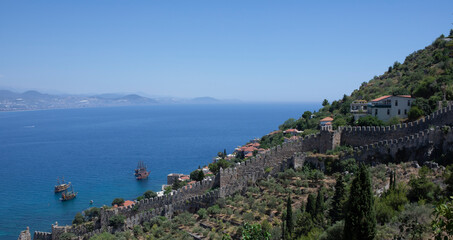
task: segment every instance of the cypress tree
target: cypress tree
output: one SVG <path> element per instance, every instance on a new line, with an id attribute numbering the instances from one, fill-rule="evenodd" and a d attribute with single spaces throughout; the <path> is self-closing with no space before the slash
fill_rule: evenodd
<path id="1" fill-rule="evenodd" d="M 340 176 L 336 179 L 335 191 L 332 201 L 332 207 L 329 213 L 330 217 L 331 217 L 332 223 L 334 223 L 343 219 L 344 217 L 344 207 L 346 200 L 346 191 L 345 186 L 344 179 L 342 175 L 338 175 Z"/>
<path id="2" fill-rule="evenodd" d="M 310 213 L 310 214 L 313 218 L 316 214 L 316 198 L 314 194 L 309 194 L 308 198 L 307 199 L 306 208 L 306 212 Z"/>
<path id="3" fill-rule="evenodd" d="M 347 205 L 347 209 L 345 218 L 344 235 L 344 239 L 351 240 L 373 240 L 376 234 L 376 219 L 374 205 L 374 199 L 369 171 L 365 165 L 361 165 L 358 173 L 352 182 L 351 189 Z"/>
<path id="4" fill-rule="evenodd" d="M 287 201 L 287 205 L 286 220 L 286 231 L 289 236 L 291 236 L 293 232 L 294 228 L 292 213 L 292 205 L 291 207 L 292 202 L 289 194 Z"/>
<path id="5" fill-rule="evenodd" d="M 320 187 L 318 190 L 317 196 L 316 199 L 316 214 L 319 215 L 323 215 L 324 213 L 325 206 L 324 201 L 324 194 L 323 187 Z"/>

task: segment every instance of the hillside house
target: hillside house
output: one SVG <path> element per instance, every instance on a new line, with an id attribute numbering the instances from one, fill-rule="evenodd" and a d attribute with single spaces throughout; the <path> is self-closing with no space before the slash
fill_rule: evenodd
<path id="1" fill-rule="evenodd" d="M 390 95 L 386 95 L 375 99 L 370 101 L 368 105 L 368 114 L 374 116 L 383 121 L 387 121 L 394 117 L 403 118 L 408 118 L 408 113 L 410 109 L 412 104 L 416 100 L 409 95 L 400 95 L 394 96 Z"/>
<path id="2" fill-rule="evenodd" d="M 350 106 L 350 111 L 353 115 L 354 117 L 354 121 L 356 121 L 360 118 L 365 116 L 368 115 L 368 102 L 364 100 L 355 100 L 357 101 L 353 101 Z"/>
<path id="3" fill-rule="evenodd" d="M 394 96 L 390 95 L 386 95 L 372 100 L 369 102 L 362 100 L 358 100 L 353 102 L 350 107 L 350 111 L 354 116 L 354 120 L 357 120 L 362 117 L 369 115 L 374 116 L 383 121 L 388 121 L 394 117 L 403 118 L 403 119 L 408 117 L 408 113 L 415 99 L 408 95 L 398 95 Z"/>
<path id="4" fill-rule="evenodd" d="M 331 125 L 333 120 L 334 120 L 334 119 L 330 117 L 326 117 L 320 120 L 320 125 L 321 127 L 329 125 Z"/>
<path id="5" fill-rule="evenodd" d="M 293 136 L 299 135 L 298 134 L 303 132 L 304 131 L 300 131 L 296 129 L 288 129 L 284 131 L 285 135 L 287 133 Z"/>

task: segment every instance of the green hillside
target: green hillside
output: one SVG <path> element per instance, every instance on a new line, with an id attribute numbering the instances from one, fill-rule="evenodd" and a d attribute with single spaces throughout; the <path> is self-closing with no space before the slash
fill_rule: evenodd
<path id="1" fill-rule="evenodd" d="M 318 112 L 313 113 L 314 118 L 309 119 L 311 112 L 305 112 L 300 119 L 289 119 L 279 127 L 282 130 L 293 128 L 301 130 L 311 129 L 310 133 L 316 130 L 320 119 L 329 116 L 334 117 L 333 128 L 344 125 L 389 125 L 405 121 L 413 120 L 423 115 L 428 115 L 437 109 L 439 101 L 453 101 L 453 28 L 447 38 L 442 33 L 432 44 L 420 50 L 414 52 L 408 55 L 403 63 L 396 62 L 391 65 L 385 73 L 361 84 L 360 88 L 355 90 L 349 95 L 344 95 L 342 99 L 337 100 L 330 103 L 324 99 L 323 106 Z M 412 114 L 409 119 L 393 119 L 386 123 L 378 121 L 366 121 L 354 122 L 352 114 L 349 113 L 350 105 L 354 100 L 364 100 L 368 101 L 384 95 L 412 95 L 416 100 L 412 108 Z"/>

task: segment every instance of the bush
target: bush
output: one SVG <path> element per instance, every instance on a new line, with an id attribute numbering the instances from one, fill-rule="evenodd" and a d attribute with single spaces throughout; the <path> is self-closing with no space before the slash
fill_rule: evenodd
<path id="1" fill-rule="evenodd" d="M 282 172 L 279 173 L 278 176 L 280 179 L 289 179 L 295 177 L 296 177 L 296 173 L 293 169 L 289 168 L 291 169 L 287 169 L 286 171 Z"/>
<path id="2" fill-rule="evenodd" d="M 112 202 L 112 206 L 116 205 L 120 206 L 124 204 L 125 200 L 122 198 L 115 198 Z"/>
<path id="3" fill-rule="evenodd" d="M 90 221 L 95 218 L 100 216 L 100 208 L 94 207 L 93 207 L 89 209 L 84 211 L 84 213 L 88 221 Z"/>
<path id="4" fill-rule="evenodd" d="M 70 240 L 75 237 L 77 236 L 73 233 L 64 232 L 66 233 L 62 233 L 59 237 L 59 239 L 64 240 Z"/>
<path id="5" fill-rule="evenodd" d="M 424 113 L 420 108 L 416 106 L 412 106 L 408 113 L 408 117 L 410 121 L 412 121 L 416 120 L 422 116 L 424 115 Z"/>
<path id="6" fill-rule="evenodd" d="M 143 194 L 144 199 L 145 198 L 152 198 L 157 197 L 157 193 L 156 193 L 153 191 L 149 190 L 147 191 Z"/>
<path id="7" fill-rule="evenodd" d="M 214 205 L 208 208 L 207 211 L 208 213 L 213 215 L 214 214 L 218 214 L 220 213 L 220 209 L 219 205 L 215 204 L 217 205 Z"/>
<path id="8" fill-rule="evenodd" d="M 111 226 L 115 228 L 117 228 L 123 225 L 125 220 L 125 216 L 121 215 L 116 215 L 112 217 L 109 220 L 109 226 Z"/>
<path id="9" fill-rule="evenodd" d="M 98 234 L 90 238 L 90 240 L 115 240 L 117 239 L 115 235 L 112 234 L 107 232 L 102 232 L 104 233 Z M 61 239 L 61 234 L 60 237 Z"/>
<path id="10" fill-rule="evenodd" d="M 331 226 L 324 232 L 320 235 L 319 240 L 332 240 L 343 239 L 343 233 L 344 225 L 344 221 L 338 221 Z"/>
<path id="11" fill-rule="evenodd" d="M 82 214 L 81 213 L 77 213 L 75 216 L 73 222 L 72 220 L 72 224 L 78 225 L 83 223 L 84 222 L 84 218 Z"/>
<path id="12" fill-rule="evenodd" d="M 419 176 L 416 178 L 412 178 L 409 182 L 409 186 L 412 188 L 409 190 L 408 197 L 411 202 L 413 202 L 424 200 L 430 202 L 434 201 L 440 190 L 439 186 L 438 186 L 428 179 L 426 175 L 428 171 L 426 167 L 422 167 L 419 171 Z"/>
<path id="13" fill-rule="evenodd" d="M 359 118 L 357 125 L 360 126 L 380 126 L 385 125 L 384 122 L 380 120 L 376 117 L 369 115 L 366 116 L 361 118 Z"/>
<path id="14" fill-rule="evenodd" d="M 197 169 L 190 173 L 190 179 L 194 180 L 195 181 L 202 181 L 204 178 L 205 177 L 203 171 L 199 169 Z"/>
<path id="15" fill-rule="evenodd" d="M 376 203 L 375 201 L 376 218 L 377 222 L 382 225 L 386 223 L 390 222 L 390 221 L 396 213 L 392 208 L 380 199 L 377 199 Z"/>
<path id="16" fill-rule="evenodd" d="M 166 186 L 164 189 L 164 194 L 166 195 L 172 192 L 172 186 Z"/>

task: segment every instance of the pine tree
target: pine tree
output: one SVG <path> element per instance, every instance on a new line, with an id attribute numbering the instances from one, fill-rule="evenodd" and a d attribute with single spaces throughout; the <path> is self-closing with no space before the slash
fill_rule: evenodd
<path id="1" fill-rule="evenodd" d="M 344 235 L 344 239 L 351 240 L 373 240 L 376 234 L 376 219 L 374 205 L 374 199 L 369 171 L 365 165 L 362 164 L 357 175 L 352 182 L 349 198 L 347 204 L 347 209 L 345 218 Z"/>
<path id="2" fill-rule="evenodd" d="M 346 200 L 346 191 L 345 186 L 344 179 L 342 175 L 338 175 L 340 176 L 336 179 L 335 191 L 332 201 L 332 207 L 329 214 L 333 223 L 334 223 L 343 219 L 344 217 L 344 207 Z"/>
<path id="3" fill-rule="evenodd" d="M 316 198 L 314 194 L 309 194 L 308 198 L 307 199 L 306 208 L 306 212 L 310 213 L 310 214 L 313 218 L 316 214 Z"/>
<path id="4" fill-rule="evenodd" d="M 286 231 L 289 236 L 291 236 L 293 232 L 294 228 L 292 213 L 292 205 L 291 207 L 292 202 L 289 194 L 287 201 L 287 205 L 286 220 Z"/>

